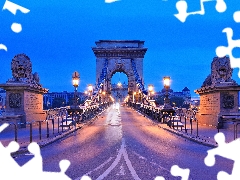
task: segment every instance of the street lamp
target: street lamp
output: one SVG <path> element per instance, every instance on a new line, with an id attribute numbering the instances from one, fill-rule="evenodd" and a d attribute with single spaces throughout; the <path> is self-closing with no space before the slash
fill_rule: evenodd
<path id="1" fill-rule="evenodd" d="M 135 98 L 136 92 L 133 92 L 133 104 L 135 102 Z"/>
<path id="2" fill-rule="evenodd" d="M 104 91 L 102 91 L 102 101 L 105 102 L 105 98 L 106 92 Z"/>
<path id="3" fill-rule="evenodd" d="M 122 87 L 122 83 L 120 82 L 118 82 L 117 85 L 119 88 Z"/>
<path id="4" fill-rule="evenodd" d="M 154 89 L 153 85 L 148 85 L 149 99 L 151 99 L 151 94 L 153 94 L 153 89 Z"/>
<path id="5" fill-rule="evenodd" d="M 77 100 L 77 89 L 79 85 L 80 78 L 80 74 L 76 71 L 72 74 L 72 81 L 74 88 L 74 102 L 75 114 L 76 116 L 76 112 Z"/>
<path id="6" fill-rule="evenodd" d="M 91 100 L 92 98 L 92 96 L 91 98 L 93 90 L 93 85 L 91 84 L 88 85 L 88 90 L 90 98 Z"/>
<path id="7" fill-rule="evenodd" d="M 164 87 L 168 89 L 170 88 L 170 77 L 169 76 L 165 76 L 163 79 L 164 83 Z"/>
<path id="8" fill-rule="evenodd" d="M 172 109 L 172 106 L 170 105 L 170 101 L 168 92 L 170 88 L 170 77 L 169 76 L 165 76 L 163 79 L 164 83 L 165 92 L 164 105 L 164 109 Z"/>
<path id="9" fill-rule="evenodd" d="M 175 113 L 175 111 L 170 104 L 169 94 L 168 92 L 170 88 L 170 78 L 169 76 L 165 76 L 163 79 L 165 92 L 164 105 L 163 109 L 162 110 L 161 109 L 162 113 L 170 115 Z"/>

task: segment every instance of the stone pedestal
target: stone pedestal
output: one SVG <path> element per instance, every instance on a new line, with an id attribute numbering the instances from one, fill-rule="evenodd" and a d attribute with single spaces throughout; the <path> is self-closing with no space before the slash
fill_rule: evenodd
<path id="1" fill-rule="evenodd" d="M 205 80 L 202 85 L 200 89 L 195 90 L 196 93 L 200 95 L 200 110 L 197 114 L 198 123 L 215 126 L 218 126 L 219 118 L 222 115 L 230 115 L 238 113 L 239 101 L 238 93 L 240 89 L 240 86 L 232 78 L 232 73 L 233 71 L 231 67 L 229 57 L 214 57 L 211 66 L 211 73 Z"/>
<path id="2" fill-rule="evenodd" d="M 12 83 L 0 84 L 0 87 L 6 90 L 6 108 L 4 116 L 21 116 L 21 123 L 32 122 L 32 121 L 43 120 L 46 118 L 46 114 L 43 110 L 43 93 L 47 93 L 47 90 L 41 87 L 19 82 L 16 82 Z"/>
<path id="3" fill-rule="evenodd" d="M 8 122 L 19 123 L 19 120 L 22 124 L 21 127 L 26 126 L 26 122 L 30 122 L 40 120 L 45 120 L 46 116 L 43 110 L 43 93 L 46 93 L 48 90 L 42 87 L 38 74 L 36 72 L 32 74 L 32 64 L 29 57 L 24 54 L 18 54 L 12 59 L 11 66 L 12 74 L 12 78 L 8 80 L 5 84 L 0 84 L 0 88 L 6 89 L 6 107 L 4 115 Z"/>
<path id="4" fill-rule="evenodd" d="M 200 124 L 203 124 L 213 126 L 218 126 L 219 116 L 224 115 L 230 115 L 234 113 L 238 113 L 238 107 L 239 95 L 238 93 L 240 89 L 240 86 L 236 85 L 231 86 L 225 85 L 221 86 L 209 87 L 201 88 L 201 89 L 194 91 L 200 95 L 200 110 L 198 114 L 197 112 L 197 118 Z"/>

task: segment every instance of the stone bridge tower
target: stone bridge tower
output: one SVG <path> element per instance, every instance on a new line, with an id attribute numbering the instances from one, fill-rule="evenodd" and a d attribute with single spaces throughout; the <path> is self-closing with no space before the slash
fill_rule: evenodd
<path id="1" fill-rule="evenodd" d="M 129 94 L 131 94 L 139 89 L 144 89 L 143 84 L 143 59 L 146 52 L 148 48 L 144 48 L 144 41 L 136 40 L 100 40 L 96 42 L 96 47 L 93 47 L 92 49 L 96 57 L 96 79 L 97 89 L 101 88 L 104 92 L 110 93 L 111 89 L 111 79 L 113 75 L 117 72 L 122 72 L 126 74 L 128 78 L 128 90 Z"/>

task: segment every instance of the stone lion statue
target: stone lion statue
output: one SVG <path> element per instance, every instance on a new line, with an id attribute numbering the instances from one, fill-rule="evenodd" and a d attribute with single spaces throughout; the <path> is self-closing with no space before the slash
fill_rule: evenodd
<path id="1" fill-rule="evenodd" d="M 27 81 L 31 81 L 32 73 L 32 64 L 29 57 L 27 55 L 23 54 L 17 54 L 12 60 L 11 65 L 12 75 L 15 81 L 20 81 L 22 79 L 26 79 Z"/>
<path id="2" fill-rule="evenodd" d="M 227 56 L 223 57 L 222 58 L 218 57 L 213 58 L 213 60 L 211 64 L 211 74 L 207 77 L 203 83 L 202 87 L 207 86 L 214 86 L 218 84 L 226 82 L 230 82 L 234 84 L 234 85 L 238 84 L 232 79 L 232 75 L 233 69 L 231 68 L 230 61 L 229 57 L 225 57 Z"/>
<path id="3" fill-rule="evenodd" d="M 32 64 L 29 57 L 27 55 L 23 54 L 19 54 L 13 57 L 15 58 L 12 59 L 11 66 L 12 74 L 13 78 L 8 81 L 18 82 L 22 82 L 32 84 L 37 86 L 41 86 L 40 83 L 40 81 L 38 73 L 34 72 L 36 73 L 32 74 Z"/>

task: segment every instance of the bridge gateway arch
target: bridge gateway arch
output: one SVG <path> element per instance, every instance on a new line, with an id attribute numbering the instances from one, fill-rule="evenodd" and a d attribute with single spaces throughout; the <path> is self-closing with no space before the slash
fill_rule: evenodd
<path id="1" fill-rule="evenodd" d="M 146 93 L 144 88 L 143 67 L 143 59 L 147 50 L 144 46 L 144 41 L 136 40 L 100 40 L 95 42 L 96 47 L 91 47 L 96 57 L 96 91 L 98 92 L 105 91 L 107 96 L 110 96 L 111 92 L 111 79 L 113 75 L 117 72 L 121 72 L 125 73 L 128 79 L 128 94 L 131 95 L 136 92 Z"/>

